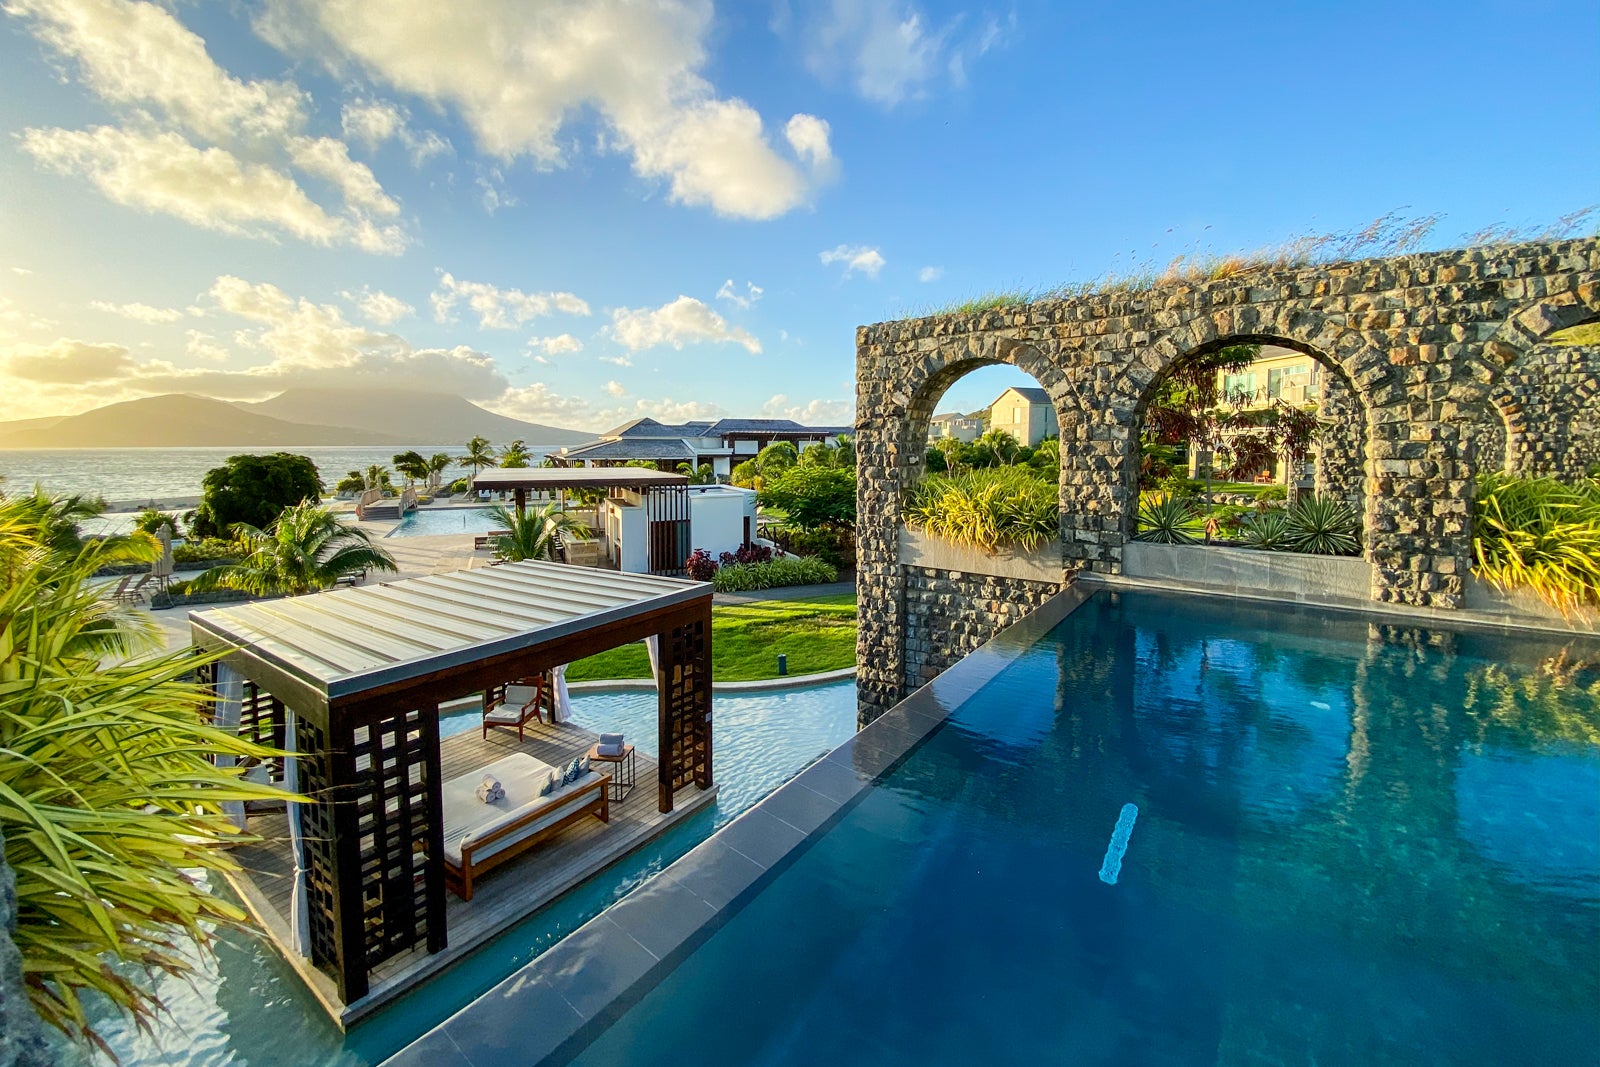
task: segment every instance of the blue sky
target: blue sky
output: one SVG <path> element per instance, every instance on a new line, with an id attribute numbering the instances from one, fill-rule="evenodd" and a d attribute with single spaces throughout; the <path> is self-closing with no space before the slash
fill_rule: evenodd
<path id="1" fill-rule="evenodd" d="M 1600 198 L 1600 5 L 1592 3 L 961 5 L 892 0 L 726 4 L 462 0 L 448 5 L 322 0 L 157 4 L 112 0 L 0 0 L 0 382 L 7 419 L 64 413 L 143 394 L 183 390 L 253 400 L 301 383 L 413 385 L 459 393 L 511 415 L 594 430 L 645 413 L 667 418 L 773 415 L 840 423 L 852 417 L 854 328 L 1001 288 L 1038 287 L 1166 263 L 1175 254 L 1259 249 L 1304 232 L 1350 231 L 1387 212 L 1442 216 L 1428 243 L 1447 247 L 1488 226 L 1539 227 Z M 958 382 L 943 407 L 976 408 L 1017 377 L 997 369 Z"/>

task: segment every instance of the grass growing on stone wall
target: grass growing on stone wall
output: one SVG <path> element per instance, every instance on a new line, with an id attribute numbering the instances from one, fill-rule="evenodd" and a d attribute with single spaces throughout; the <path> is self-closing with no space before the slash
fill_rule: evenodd
<path id="1" fill-rule="evenodd" d="M 1077 298 L 1097 294 L 1134 294 L 1172 286 L 1201 284 L 1254 274 L 1371 258 L 1391 257 L 1424 250 L 1444 216 L 1436 214 L 1412 217 L 1395 210 L 1377 218 L 1365 226 L 1349 232 L 1303 234 L 1251 252 L 1213 253 L 1196 251 L 1179 254 L 1162 266 L 1147 262 L 1090 279 L 1047 287 L 994 290 L 966 299 L 912 313 L 905 317 L 970 315 L 1009 306 Z M 1565 215 L 1546 227 L 1492 226 L 1459 238 L 1463 247 L 1486 247 L 1532 240 L 1554 241 L 1595 230 L 1596 207 L 1589 207 Z M 1573 344 L 1600 343 L 1593 339 L 1563 342 Z M 1594 324 L 1592 338 L 1600 338 L 1600 324 Z"/>
<path id="2" fill-rule="evenodd" d="M 1600 345 L 1600 322 L 1593 322 L 1579 325 L 1555 332 L 1546 339 L 1549 344 L 1560 346 L 1583 346 Z"/>

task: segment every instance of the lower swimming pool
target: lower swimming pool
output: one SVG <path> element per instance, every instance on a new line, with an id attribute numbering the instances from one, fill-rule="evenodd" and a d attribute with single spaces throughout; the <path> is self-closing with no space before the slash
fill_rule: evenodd
<path id="1" fill-rule="evenodd" d="M 454 1012 L 680 856 L 815 759 L 847 740 L 855 729 L 855 684 L 849 680 L 819 686 L 715 695 L 718 795 L 711 805 L 496 938 L 447 971 L 343 1035 L 283 959 L 265 942 L 240 934 L 223 934 L 213 958 L 200 961 L 196 983 L 158 979 L 157 988 L 169 1007 L 169 1021 L 150 1036 L 106 1011 L 103 1034 L 126 1067 L 365 1067 L 378 1062 Z M 589 730 L 619 730 L 647 751 L 654 746 L 657 700 L 654 691 L 575 692 L 572 719 Z M 475 711 L 444 719 L 444 732 L 479 728 L 480 715 Z"/>
<path id="2" fill-rule="evenodd" d="M 454 534 L 480 534 L 504 528 L 504 524 L 494 518 L 490 508 L 446 508 L 442 509 L 419 509 L 410 513 L 388 533 L 387 537 L 409 537 Z"/>
<path id="3" fill-rule="evenodd" d="M 1596 642 L 1418 628 L 1352 615 L 1227 600 L 1099 592 L 951 713 L 948 721 L 823 832 L 816 834 L 777 876 L 576 1058 L 581 1065 L 677 1063 L 689 1048 L 701 1063 L 1397 1064 L 1596 1063 L 1600 1042 L 1600 646 Z"/>

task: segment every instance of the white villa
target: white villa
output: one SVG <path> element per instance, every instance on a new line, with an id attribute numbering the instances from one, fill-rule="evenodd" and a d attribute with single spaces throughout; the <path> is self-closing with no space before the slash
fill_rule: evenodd
<path id="1" fill-rule="evenodd" d="M 853 436 L 853 426 L 808 427 L 786 419 L 724 419 L 719 421 L 664 424 L 650 418 L 639 418 L 606 432 L 593 442 L 563 449 L 549 457 L 560 467 L 599 467 L 620 465 L 634 460 L 656 463 L 663 471 L 675 471 L 682 462 L 695 468 L 708 463 L 718 480 L 729 477 L 734 466 L 755 458 L 762 448 L 779 441 L 788 441 L 800 451 L 813 444 L 828 443 L 840 435 Z"/>
<path id="2" fill-rule="evenodd" d="M 934 416 L 930 422 L 929 435 L 930 443 L 946 439 L 953 439 L 966 443 L 977 440 L 983 433 L 983 420 L 960 413 L 947 413 Z"/>
<path id="3" fill-rule="evenodd" d="M 1057 413 L 1046 391 L 1041 388 L 1012 388 L 1005 390 L 990 406 L 989 428 L 1005 431 L 1024 445 L 1035 448 L 1045 437 L 1058 436 L 1060 432 Z"/>

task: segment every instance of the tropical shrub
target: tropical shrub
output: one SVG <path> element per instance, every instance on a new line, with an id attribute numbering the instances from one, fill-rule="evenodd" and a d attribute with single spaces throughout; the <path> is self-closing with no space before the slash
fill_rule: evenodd
<path id="1" fill-rule="evenodd" d="M 837 569 L 817 559 L 800 557 L 776 558 L 766 563 L 736 564 L 719 568 L 712 579 L 714 587 L 718 592 L 740 592 L 798 585 L 821 584 L 835 581 L 839 575 Z"/>
<path id="2" fill-rule="evenodd" d="M 162 525 L 170 527 L 174 537 L 181 536 L 181 529 L 177 515 L 161 511 L 150 506 L 141 511 L 134 519 L 134 528 L 153 535 L 157 534 Z"/>
<path id="3" fill-rule="evenodd" d="M 789 524 L 766 528 L 765 534 L 787 553 L 803 556 L 814 556 L 837 568 L 854 567 L 856 558 L 854 532 L 852 528 L 805 528 Z"/>
<path id="4" fill-rule="evenodd" d="M 709 553 L 702 549 L 695 549 L 685 562 L 687 575 L 691 580 L 705 582 L 712 581 L 719 568 L 717 561 L 713 560 Z"/>
<path id="5" fill-rule="evenodd" d="M 1027 468 L 1000 467 L 974 470 L 957 477 L 931 476 L 909 494 L 904 516 L 908 524 L 940 538 L 990 552 L 1013 545 L 1030 551 L 1059 536 L 1058 483 L 1040 477 Z"/>
<path id="6" fill-rule="evenodd" d="M 267 455 L 241 455 L 229 457 L 223 466 L 208 471 L 202 482 L 202 498 L 191 523 L 191 532 L 202 537 L 230 537 L 234 525 L 241 523 L 260 529 L 270 526 L 285 508 L 307 501 L 318 503 L 323 487 L 315 464 L 307 457 L 281 452 Z"/>
<path id="7" fill-rule="evenodd" d="M 1353 508 L 1342 498 L 1321 494 L 1312 494 L 1300 498 L 1287 512 L 1288 547 L 1295 552 L 1330 555 L 1355 555 L 1360 549 L 1360 521 Z"/>
<path id="8" fill-rule="evenodd" d="M 1500 589 L 1526 588 L 1565 614 L 1583 606 L 1600 603 L 1600 481 L 1589 479 L 1570 485 L 1549 478 L 1517 478 L 1493 474 L 1479 479 L 1475 507 L 1474 540 L 1475 573 Z"/>
<path id="9" fill-rule="evenodd" d="M 235 562 L 242 556 L 239 544 L 235 541 L 212 538 L 207 538 L 197 542 L 187 542 L 173 547 L 174 562 L 181 564 L 205 563 L 226 561 Z"/>
<path id="10" fill-rule="evenodd" d="M 748 488 L 754 485 L 761 472 L 755 460 L 746 460 L 734 466 L 730 473 L 730 482 L 736 486 Z"/>
<path id="11" fill-rule="evenodd" d="M 372 544 L 368 532 L 344 522 L 327 509 L 310 502 L 286 508 L 266 532 L 244 523 L 235 526 L 243 558 L 237 563 L 213 567 L 189 582 L 189 590 L 199 592 L 222 588 L 235 589 L 258 596 L 299 595 L 333 587 L 339 579 L 375 570 L 395 572 L 395 561 L 385 550 Z"/>
<path id="12" fill-rule="evenodd" d="M 106 538 L 76 550 L 52 551 L 17 501 L 0 501 L 0 765 L 0 836 L 16 881 L 15 934 L 28 996 L 40 1016 L 69 1034 L 109 1051 L 96 1034 L 86 999 L 110 1004 L 149 1030 L 162 1010 L 151 984 L 154 974 L 193 974 L 194 944 L 209 944 L 218 929 L 243 926 L 242 910 L 209 889 L 199 873 L 235 867 L 223 845 L 241 840 L 220 802 L 283 796 L 271 786 L 245 784 L 237 771 L 212 764 L 218 754 L 261 759 L 275 754 L 207 724 L 210 692 L 193 680 L 194 671 L 210 657 L 191 649 L 163 653 L 159 630 L 146 613 L 106 601 L 89 577 L 102 567 L 152 562 L 156 548 L 148 535 Z"/>
<path id="13" fill-rule="evenodd" d="M 1282 509 L 1272 509 L 1252 515 L 1244 523 L 1239 536 L 1242 543 L 1248 547 L 1263 550 L 1286 550 L 1290 547 L 1291 537 L 1288 513 Z"/>
<path id="14" fill-rule="evenodd" d="M 765 545 L 749 544 L 742 546 L 734 552 L 721 552 L 718 563 L 722 566 L 750 564 L 767 562 L 773 558 L 773 550 Z"/>
<path id="15" fill-rule="evenodd" d="M 762 506 L 778 508 L 786 513 L 788 523 L 808 528 L 853 526 L 856 518 L 856 476 L 854 468 L 829 467 L 811 465 L 790 467 L 777 474 L 758 491 L 758 501 Z"/>
<path id="16" fill-rule="evenodd" d="M 495 538 L 493 544 L 498 557 L 513 562 L 528 560 L 557 560 L 557 540 L 587 541 L 593 539 L 586 525 L 563 510 L 559 503 L 552 502 L 540 508 L 521 512 L 497 504 L 490 509 L 490 516 L 499 522 L 507 532 Z"/>
<path id="17" fill-rule="evenodd" d="M 450 495 L 456 495 L 468 492 L 470 488 L 470 479 L 462 478 L 452 481 L 448 487 Z"/>
<path id="18" fill-rule="evenodd" d="M 1136 523 L 1135 541 L 1166 544 L 1195 544 L 1198 539 L 1200 512 L 1193 500 L 1170 493 L 1141 494 Z"/>

